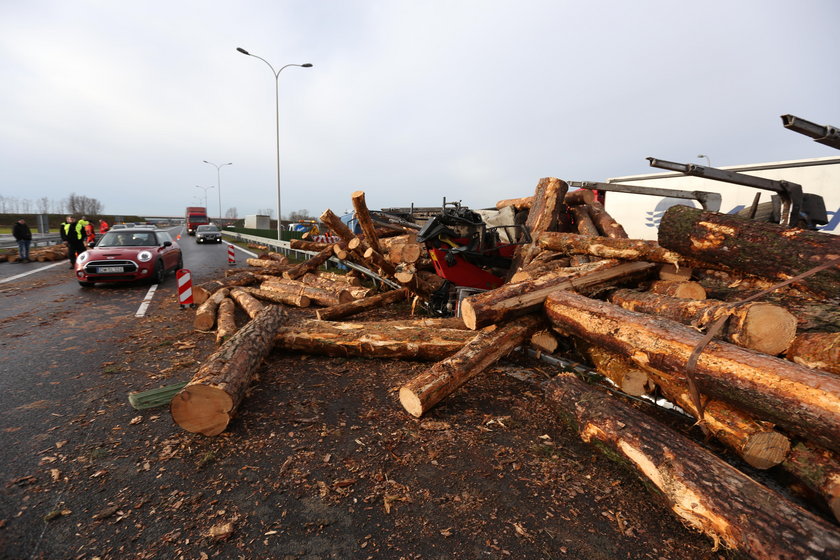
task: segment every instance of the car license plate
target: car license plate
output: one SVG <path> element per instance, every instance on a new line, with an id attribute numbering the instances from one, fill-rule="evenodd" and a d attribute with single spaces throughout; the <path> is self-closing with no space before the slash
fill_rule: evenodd
<path id="1" fill-rule="evenodd" d="M 120 273 L 124 272 L 124 267 L 120 266 L 107 266 L 105 267 L 98 267 L 97 272 L 102 274 L 109 273 Z"/>

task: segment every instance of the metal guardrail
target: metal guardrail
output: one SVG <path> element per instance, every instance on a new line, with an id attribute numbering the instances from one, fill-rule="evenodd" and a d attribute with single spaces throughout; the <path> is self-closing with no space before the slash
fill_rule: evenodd
<path id="1" fill-rule="evenodd" d="M 33 237 L 31 245 L 32 248 L 61 244 L 61 239 L 60 234 L 43 234 L 33 233 Z M 18 245 L 17 242 L 11 234 L 0 234 L 0 249 L 17 249 Z"/>

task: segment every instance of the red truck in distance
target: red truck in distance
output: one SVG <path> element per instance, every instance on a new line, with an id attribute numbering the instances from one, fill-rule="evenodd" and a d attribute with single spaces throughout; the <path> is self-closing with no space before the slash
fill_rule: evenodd
<path id="1" fill-rule="evenodd" d="M 204 207 L 186 207 L 185 224 L 189 235 L 194 235 L 197 227 L 200 225 L 204 225 L 209 224 L 206 208 Z"/>

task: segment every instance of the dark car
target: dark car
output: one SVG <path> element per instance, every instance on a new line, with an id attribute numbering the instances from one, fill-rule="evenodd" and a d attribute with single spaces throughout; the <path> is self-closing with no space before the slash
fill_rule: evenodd
<path id="1" fill-rule="evenodd" d="M 168 233 L 151 228 L 127 228 L 107 232 L 93 248 L 79 255 L 76 261 L 76 276 L 81 286 L 89 287 L 98 282 L 127 282 L 139 280 L 148 280 L 154 283 L 164 282 L 167 272 L 181 269 L 183 265 L 181 249 Z"/>
<path id="2" fill-rule="evenodd" d="M 210 225 L 201 225 L 197 227 L 195 234 L 196 243 L 205 243 L 209 242 L 222 243 L 222 239 L 221 232 L 217 226 L 212 224 Z"/>

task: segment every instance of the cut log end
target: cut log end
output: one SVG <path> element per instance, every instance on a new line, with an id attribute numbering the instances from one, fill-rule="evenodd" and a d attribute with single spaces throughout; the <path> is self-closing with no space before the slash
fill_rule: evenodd
<path id="1" fill-rule="evenodd" d="M 787 350 L 795 338 L 797 326 L 796 318 L 784 308 L 770 304 L 757 303 L 751 306 L 737 335 L 733 335 L 733 340 L 739 345 L 771 355 L 777 355 Z"/>
<path id="2" fill-rule="evenodd" d="M 789 452 L 791 447 L 789 438 L 775 431 L 764 431 L 752 435 L 742 451 L 742 458 L 748 463 L 754 467 L 760 469 L 768 469 L 781 463 L 785 458 Z"/>
<path id="3" fill-rule="evenodd" d="M 402 387 L 399 392 L 399 398 L 400 402 L 406 411 L 413 416 L 418 418 L 423 415 L 424 411 L 421 399 L 408 387 Z"/>
<path id="4" fill-rule="evenodd" d="M 234 406 L 230 396 L 223 390 L 210 386 L 197 384 L 188 386 L 174 397 L 170 404 L 170 409 L 173 420 L 182 428 L 189 432 L 212 436 L 218 435 L 226 428 L 231 418 L 230 412 Z"/>

